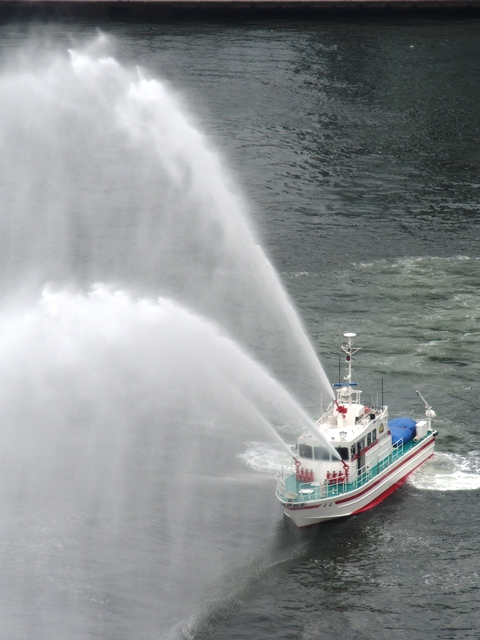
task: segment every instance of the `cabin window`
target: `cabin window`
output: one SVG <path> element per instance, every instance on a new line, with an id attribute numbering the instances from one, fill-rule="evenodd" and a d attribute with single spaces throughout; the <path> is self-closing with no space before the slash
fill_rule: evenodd
<path id="1" fill-rule="evenodd" d="M 365 448 L 364 439 L 363 439 L 359 441 L 358 441 L 356 445 L 357 449 L 357 453 L 360 454 L 364 449 Z"/>
<path id="2" fill-rule="evenodd" d="M 351 459 L 353 460 L 355 456 L 355 445 L 352 445 L 351 448 Z"/>
<path id="3" fill-rule="evenodd" d="M 331 460 L 330 453 L 325 447 L 321 446 L 317 446 L 315 447 L 314 448 L 314 459 L 317 460 L 322 460 L 327 461 Z"/>
<path id="4" fill-rule="evenodd" d="M 372 440 L 374 443 L 377 439 L 376 429 L 373 429 L 372 434 Z"/>
<path id="5" fill-rule="evenodd" d="M 367 436 L 367 447 L 371 445 L 371 438 L 372 434 L 370 433 L 368 433 Z"/>
<path id="6" fill-rule="evenodd" d="M 302 457 L 311 459 L 313 458 L 312 451 L 312 446 L 305 444 L 299 444 L 299 456 Z"/>
<path id="7" fill-rule="evenodd" d="M 335 449 L 340 456 L 342 460 L 348 460 L 349 458 L 349 451 L 347 447 L 336 447 Z"/>

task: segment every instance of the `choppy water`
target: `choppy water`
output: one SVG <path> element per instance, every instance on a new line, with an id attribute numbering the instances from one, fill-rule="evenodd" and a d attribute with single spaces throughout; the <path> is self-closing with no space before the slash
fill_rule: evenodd
<path id="1" fill-rule="evenodd" d="M 20 488 L 5 489 L 1 533 L 1 622 L 7 638 L 158 638 L 185 634 L 200 638 L 477 638 L 480 576 L 478 525 L 480 442 L 477 422 L 479 383 L 479 133 L 480 111 L 478 21 L 353 22 L 137 25 L 101 24 L 117 41 L 116 59 L 123 65 L 140 64 L 150 75 L 167 80 L 232 169 L 262 243 L 296 305 L 308 333 L 331 379 L 337 376 L 339 335 L 346 329 L 358 332 L 361 347 L 358 376 L 365 393 L 376 399 L 383 379 L 391 415 L 422 414 L 414 391 L 419 388 L 438 413 L 437 455 L 375 511 L 300 534 L 286 529 L 273 496 L 273 472 L 284 461 L 282 449 L 250 428 L 237 434 L 222 447 L 210 430 L 216 420 L 227 421 L 229 405 L 202 385 L 186 409 L 190 424 L 200 424 L 207 436 L 195 438 L 194 468 L 203 470 L 202 459 L 218 459 L 218 465 L 190 494 L 188 478 L 175 467 L 174 446 L 158 461 L 154 453 L 166 443 L 150 426 L 149 417 L 180 400 L 173 389 L 151 402 L 159 377 L 152 373 L 161 345 L 149 352 L 153 309 L 137 308 L 135 292 L 144 285 L 152 290 L 151 272 L 134 263 L 123 336 L 97 352 L 103 337 L 94 313 L 81 295 L 60 303 L 64 342 L 79 311 L 90 329 L 82 339 L 90 345 L 80 365 L 70 368 L 36 346 L 38 326 L 54 343 L 55 299 L 46 297 L 25 320 L 35 363 L 41 363 L 43 378 L 29 376 L 34 401 L 9 403 L 9 393 L 2 393 L 4 425 L 16 420 L 27 436 L 39 417 L 45 388 L 55 401 L 71 398 L 69 383 L 85 384 L 84 371 L 114 371 L 115 391 L 98 415 L 91 409 L 109 386 L 98 373 L 83 390 L 79 424 L 102 425 L 112 416 L 122 429 L 111 458 L 109 430 L 67 440 L 68 431 L 59 434 L 73 461 L 75 446 L 88 471 L 101 474 L 82 487 L 78 503 L 68 508 L 68 484 L 39 504 L 23 500 Z M 302 371 L 283 369 L 274 356 L 280 376 L 314 416 L 322 398 L 304 390 Z M 26 355 L 20 364 L 8 360 L 2 375 L 5 389 L 24 399 L 21 384 L 31 362 Z M 70 25 L 50 36 L 63 47 L 94 36 L 94 24 Z M 25 24 L 8 24 L 1 27 L 3 55 L 21 47 L 26 37 Z M 99 289 L 100 303 L 113 315 L 122 303 L 107 289 Z M 15 310 L 3 309 L 4 331 L 15 338 Z M 47 448 L 52 473 L 60 474 L 68 465 Z M 167 477 L 180 481 L 166 501 L 163 466 L 171 464 Z M 177 522 L 165 521 L 165 512 L 176 500 L 182 515 Z M 126 178 L 112 176 L 108 185 L 117 199 Z M 123 410 L 131 411 L 132 396 L 139 433 L 131 430 Z M 28 447 L 14 453 L 29 478 Z M 112 250 L 101 264 L 99 276 L 112 273 Z M 248 403 L 235 416 L 238 429 L 252 410 Z M 81 467 L 74 464 L 66 479 L 76 487 Z M 133 378 L 138 392 L 125 400 L 123 388 Z M 216 350 L 218 335 L 204 328 L 208 346 Z M 149 370 L 131 358 L 132 341 Z M 60 423 L 73 419 L 67 403 L 60 413 Z M 20 442 L 3 430 L 11 448 Z M 179 358 L 175 371 L 189 372 Z M 41 237 L 34 246 L 42 256 Z M 243 313 L 253 315 L 247 301 Z"/>

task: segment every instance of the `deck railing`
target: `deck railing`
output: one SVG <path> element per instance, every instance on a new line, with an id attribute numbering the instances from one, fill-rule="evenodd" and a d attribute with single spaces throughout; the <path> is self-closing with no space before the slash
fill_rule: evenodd
<path id="1" fill-rule="evenodd" d="M 411 448 L 418 444 L 412 441 L 404 446 L 403 439 L 391 450 L 392 451 L 375 465 L 371 467 L 367 464 L 350 483 L 346 479 L 341 482 L 335 482 L 331 480 L 310 483 L 297 481 L 293 467 L 287 468 L 282 466 L 282 471 L 277 474 L 277 483 L 276 494 L 281 501 L 294 504 L 298 504 L 330 497 L 334 497 L 354 490 L 367 483 L 399 459 Z"/>

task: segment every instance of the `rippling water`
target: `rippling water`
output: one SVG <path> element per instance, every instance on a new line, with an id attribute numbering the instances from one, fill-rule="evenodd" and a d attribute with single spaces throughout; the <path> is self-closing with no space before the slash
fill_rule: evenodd
<path id="1" fill-rule="evenodd" d="M 211 595 L 207 614 L 198 601 L 183 603 L 186 620 L 197 607 L 203 622 L 190 630 L 194 638 L 370 639 L 478 638 L 480 570 L 478 532 L 480 441 L 478 429 L 480 280 L 479 235 L 480 154 L 479 21 L 405 20 L 357 23 L 349 22 L 136 25 L 100 24 L 116 38 L 118 60 L 143 66 L 152 75 L 167 79 L 228 162 L 250 204 L 259 235 L 299 312 L 331 379 L 336 378 L 340 332 L 354 330 L 363 349 L 358 359 L 358 377 L 366 394 L 374 398 L 380 393 L 382 377 L 391 415 L 422 414 L 414 390 L 418 388 L 437 411 L 437 456 L 376 510 L 301 534 L 285 528 L 270 479 L 283 454 L 260 437 L 248 443 L 238 461 L 258 475 L 247 499 L 231 486 L 229 495 L 251 505 L 252 519 L 262 529 L 261 546 L 250 545 L 255 535 L 244 526 L 229 550 L 252 554 Z M 157 638 L 155 580 L 162 576 L 150 567 L 164 547 L 161 539 L 142 529 L 138 540 L 131 522 L 123 535 L 118 585 L 102 569 L 116 567 L 114 550 L 90 547 L 68 587 L 69 571 L 44 559 L 49 555 L 57 556 L 62 545 L 81 546 L 72 523 L 46 533 L 38 523 L 34 533 L 3 539 L 4 577 L 2 598 L 14 608 L 4 612 L 13 638 L 48 638 L 48 626 L 25 625 L 28 615 L 34 620 L 59 580 L 71 615 L 91 617 L 82 638 Z M 53 41 L 65 44 L 94 36 L 94 25 L 85 22 L 49 32 Z M 23 23 L 1 26 L 3 53 L 22 45 L 28 29 Z M 202 527 L 184 520 L 192 540 L 202 541 Z M 291 389 L 301 397 L 297 372 L 285 372 Z M 312 416 L 319 411 L 320 397 L 308 397 L 304 403 Z M 180 578 L 188 581 L 190 568 L 179 562 Z M 50 616 L 60 620 L 60 592 Z M 141 563 L 131 550 L 138 541 L 142 548 Z M 20 545 L 22 562 L 13 560 L 15 545 Z M 78 571 L 84 577 L 83 592 L 77 587 Z M 16 585 L 9 600 L 9 580 Z M 23 588 L 16 578 L 20 566 Z"/>

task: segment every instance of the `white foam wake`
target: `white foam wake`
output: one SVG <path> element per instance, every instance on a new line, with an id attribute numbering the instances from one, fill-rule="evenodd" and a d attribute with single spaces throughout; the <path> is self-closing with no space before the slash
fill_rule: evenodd
<path id="1" fill-rule="evenodd" d="M 438 452 L 412 475 L 409 481 L 417 488 L 422 490 L 441 491 L 458 491 L 475 490 L 480 488 L 480 453 L 472 451 L 466 457 L 458 454 Z"/>

